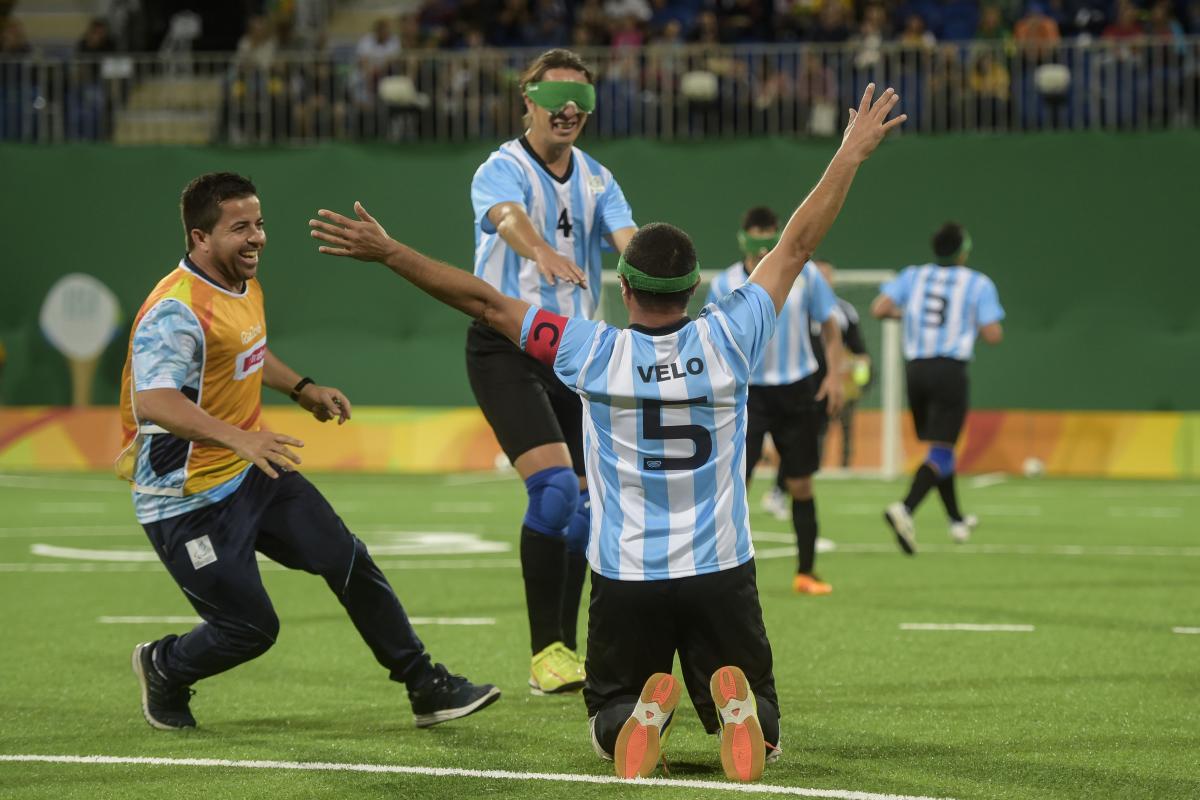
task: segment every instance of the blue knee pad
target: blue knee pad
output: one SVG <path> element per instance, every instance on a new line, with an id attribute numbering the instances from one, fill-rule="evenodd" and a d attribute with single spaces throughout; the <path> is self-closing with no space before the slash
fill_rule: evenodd
<path id="1" fill-rule="evenodd" d="M 572 470 L 566 467 L 550 467 L 534 474 L 525 480 L 528 497 L 528 507 L 523 521 L 525 526 L 538 533 L 553 537 L 564 537 L 575 513 L 580 494 L 578 479 Z"/>
<path id="2" fill-rule="evenodd" d="M 935 445 L 930 448 L 926 461 L 938 472 L 940 476 L 945 477 L 953 474 L 955 467 L 955 456 L 952 448 L 942 445 Z"/>
<path id="3" fill-rule="evenodd" d="M 590 493 L 584 489 L 580 494 L 574 515 L 572 517 L 567 529 L 566 540 L 566 546 L 568 553 L 581 555 L 586 553 L 590 532 Z"/>

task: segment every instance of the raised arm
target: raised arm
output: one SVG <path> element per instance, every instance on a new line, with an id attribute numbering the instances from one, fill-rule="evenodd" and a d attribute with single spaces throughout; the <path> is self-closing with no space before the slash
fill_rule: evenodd
<path id="1" fill-rule="evenodd" d="M 858 109 L 851 109 L 849 123 L 844 133 L 843 140 L 821 179 L 788 221 L 775 248 L 762 259 L 749 279 L 762 286 L 772 296 L 777 314 L 782 307 L 793 284 L 838 215 L 858 168 L 870 155 L 890 130 L 904 122 L 907 117 L 902 114 L 889 121 L 888 116 L 899 101 L 899 96 L 889 87 L 878 100 L 872 102 L 876 85 L 872 83 L 867 86 Z"/>
<path id="2" fill-rule="evenodd" d="M 389 237 L 385 229 L 356 201 L 354 206 L 358 221 L 324 208 L 317 213 L 327 221 L 310 219 L 311 235 L 328 244 L 318 247 L 321 253 L 338 256 L 348 256 L 362 261 L 382 263 L 398 275 L 434 298 L 488 325 L 519 345 L 522 325 L 530 304 L 522 300 L 504 295 L 486 282 L 463 270 L 429 258 Z"/>

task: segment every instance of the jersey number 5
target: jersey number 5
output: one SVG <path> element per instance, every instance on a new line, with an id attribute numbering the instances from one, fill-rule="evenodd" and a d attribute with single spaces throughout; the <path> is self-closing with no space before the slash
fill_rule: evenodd
<path id="1" fill-rule="evenodd" d="M 688 440 L 695 444 L 695 453 L 688 457 L 643 457 L 643 470 L 650 471 L 679 470 L 694 470 L 704 465 L 711 457 L 713 446 L 711 433 L 702 426 L 693 424 L 681 425 L 663 425 L 662 410 L 665 405 L 690 406 L 709 402 L 707 396 L 682 400 L 653 400 L 647 399 L 642 401 L 642 437 L 647 440 Z"/>

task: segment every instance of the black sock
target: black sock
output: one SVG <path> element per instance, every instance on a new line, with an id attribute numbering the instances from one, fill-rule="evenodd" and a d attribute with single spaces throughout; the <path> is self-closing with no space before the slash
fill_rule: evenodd
<path id="1" fill-rule="evenodd" d="M 814 499 L 810 498 L 806 500 L 792 499 L 792 520 L 797 542 L 799 561 L 799 573 L 812 574 L 815 562 L 816 544 L 818 530 Z"/>
<path id="2" fill-rule="evenodd" d="M 958 500 L 956 491 L 955 474 L 951 473 L 938 483 L 938 490 L 943 504 L 950 519 L 954 522 L 961 522 L 963 518 L 958 505 Z"/>
<path id="3" fill-rule="evenodd" d="M 787 494 L 786 481 L 781 464 L 777 472 L 775 481 L 775 485 L 780 492 Z"/>
<path id="4" fill-rule="evenodd" d="M 520 555 L 529 620 L 532 653 L 536 653 L 561 638 L 561 614 L 566 566 L 565 543 L 562 538 L 544 535 L 522 525 Z"/>
<path id="5" fill-rule="evenodd" d="M 928 463 L 922 463 L 916 472 L 909 492 L 903 503 L 912 513 L 917 508 L 931 488 L 937 484 L 938 480 L 937 474 Z"/>
<path id="6" fill-rule="evenodd" d="M 561 639 L 569 650 L 577 650 L 577 634 L 579 609 L 584 585 L 588 570 L 588 563 L 584 553 L 576 553 L 568 551 L 566 555 L 566 568 L 561 609 Z"/>

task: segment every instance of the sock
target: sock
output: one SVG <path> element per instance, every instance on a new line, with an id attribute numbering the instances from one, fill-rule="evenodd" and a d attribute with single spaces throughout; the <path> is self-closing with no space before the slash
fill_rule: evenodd
<path id="1" fill-rule="evenodd" d="M 814 567 L 815 561 L 816 542 L 818 530 L 814 498 L 804 500 L 792 499 L 792 521 L 796 536 L 799 555 L 799 572 L 811 575 Z"/>
<path id="2" fill-rule="evenodd" d="M 561 614 L 564 587 L 565 567 L 565 543 L 562 538 L 547 536 L 522 525 L 520 555 L 530 627 L 531 649 L 535 654 L 559 639 L 562 633 Z"/>
<path id="3" fill-rule="evenodd" d="M 961 522 L 963 518 L 958 505 L 958 500 L 956 490 L 955 473 L 950 473 L 938 483 L 938 490 L 943 504 L 950 519 L 954 522 Z"/>
<path id="4" fill-rule="evenodd" d="M 930 489 L 938 483 L 938 476 L 928 463 L 922 463 L 914 475 L 914 479 L 908 494 L 904 501 L 904 505 L 913 513 Z"/>
<path id="5" fill-rule="evenodd" d="M 562 627 L 561 639 L 568 648 L 574 651 L 578 651 L 577 633 L 579 608 L 588 571 L 588 563 L 583 553 L 566 552 L 566 570 L 560 618 Z"/>
<path id="6" fill-rule="evenodd" d="M 785 495 L 787 494 L 786 481 L 782 468 L 782 464 L 777 471 L 775 482 L 776 488 Z"/>

